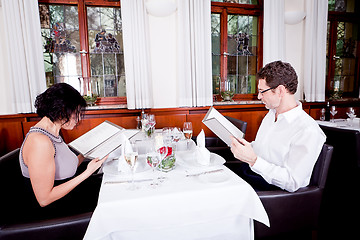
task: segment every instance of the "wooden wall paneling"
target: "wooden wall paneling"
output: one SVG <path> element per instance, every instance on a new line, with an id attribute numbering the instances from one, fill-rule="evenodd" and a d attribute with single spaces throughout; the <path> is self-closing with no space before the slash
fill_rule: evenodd
<path id="1" fill-rule="evenodd" d="M 0 156 L 2 156 L 11 151 L 17 148 L 21 147 L 21 145 L 23 141 L 23 132 L 21 122 L 21 120 L 15 119 L 10 119 L 8 120 L 3 121 L 5 120 L 0 121 Z"/>
<path id="2" fill-rule="evenodd" d="M 188 122 L 192 122 L 193 128 L 193 136 L 195 136 L 196 137 L 200 132 L 203 128 L 206 137 L 212 137 L 216 135 L 210 130 L 210 129 L 206 127 L 206 125 L 202 123 L 203 118 L 205 117 L 206 113 L 193 113 L 195 114 L 191 114 L 187 115 L 187 120 Z"/>
<path id="3" fill-rule="evenodd" d="M 260 110 L 254 111 L 251 110 L 234 112 L 224 112 L 223 115 L 231 117 L 247 122 L 247 127 L 246 131 L 245 138 L 247 141 L 251 141 L 255 140 L 256 135 L 259 127 L 262 121 L 262 120 L 268 111 L 264 107 L 264 110 Z"/>
<path id="4" fill-rule="evenodd" d="M 169 114 L 158 114 L 154 113 L 155 115 L 156 124 L 155 127 L 156 129 L 160 129 L 166 127 L 179 127 L 182 131 L 183 125 L 183 123 L 186 122 L 186 114 L 178 114 L 174 113 L 173 115 Z"/>
<path id="5" fill-rule="evenodd" d="M 86 111 L 85 119 L 72 131 L 62 131 L 65 142 L 69 142 L 73 140 L 102 122 L 102 121 L 107 120 L 128 129 L 136 127 L 136 119 L 141 113 L 141 109 L 133 110 L 122 108 L 107 108 L 105 109 L 90 109 Z M 0 155 L 7 153 L 16 148 L 21 146 L 25 135 L 29 130 L 40 118 L 33 112 L 28 114 L 0 115 Z M 156 128 L 171 127 L 175 126 L 181 128 L 184 121 L 192 121 L 194 130 L 194 136 L 197 136 L 203 128 L 206 136 L 215 136 L 202 122 L 202 120 L 210 107 L 196 107 L 192 108 L 188 108 L 149 109 L 145 109 L 145 112 L 154 114 L 157 122 Z M 267 112 L 263 104 L 240 104 L 238 105 L 218 105 L 214 107 L 222 113 L 222 114 L 248 122 L 248 125 L 245 139 L 249 141 L 254 140 L 259 126 L 263 118 Z M 358 118 L 360 115 L 360 99 L 349 101 L 332 101 L 329 105 L 335 105 L 338 109 L 339 113 L 334 117 L 339 118 L 347 118 L 346 113 L 349 106 L 354 107 Z M 302 107 L 315 119 L 320 119 L 320 109 L 326 106 L 326 102 L 310 103 L 304 102 Z"/>
<path id="6" fill-rule="evenodd" d="M 339 112 L 335 115 L 335 119 L 347 119 L 348 117 L 346 113 L 347 112 L 349 107 L 347 106 L 336 106 L 336 110 Z M 309 115 L 316 120 L 319 120 L 321 115 L 321 109 L 324 107 L 322 106 L 318 106 L 320 107 L 316 107 L 310 108 Z M 359 116 L 360 118 L 360 107 L 353 107 L 358 118 Z"/>
<path id="7" fill-rule="evenodd" d="M 116 117 L 96 118 L 84 119 L 72 130 L 62 130 L 62 134 L 65 142 L 68 143 L 79 137 L 83 134 L 100 124 L 106 120 L 107 120 L 117 125 L 128 129 L 132 129 L 136 128 L 136 116 L 125 116 L 123 117 Z"/>
<path id="8" fill-rule="evenodd" d="M 31 127 L 35 125 L 38 121 L 32 121 L 28 122 L 22 122 L 22 125 L 24 137 L 26 136 L 26 135 L 29 131 Z"/>

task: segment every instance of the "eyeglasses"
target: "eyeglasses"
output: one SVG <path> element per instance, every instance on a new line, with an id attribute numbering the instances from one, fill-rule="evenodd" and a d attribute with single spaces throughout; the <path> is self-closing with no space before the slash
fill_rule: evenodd
<path id="1" fill-rule="evenodd" d="M 259 93 L 263 94 L 268 91 L 274 89 L 278 87 L 271 87 L 262 91 L 259 91 Z"/>

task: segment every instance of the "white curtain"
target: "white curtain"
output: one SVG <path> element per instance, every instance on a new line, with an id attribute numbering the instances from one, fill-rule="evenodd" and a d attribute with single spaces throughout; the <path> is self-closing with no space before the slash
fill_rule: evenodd
<path id="1" fill-rule="evenodd" d="M 177 35 L 178 57 L 177 87 L 178 95 L 178 107 L 188 106 L 192 107 L 199 106 L 211 106 L 213 103 L 212 90 L 211 37 L 211 0 L 177 0 L 178 7 L 177 12 L 178 37 Z"/>
<path id="2" fill-rule="evenodd" d="M 121 9 L 123 33 L 124 57 L 125 66 L 126 84 L 127 105 L 129 109 L 147 108 L 151 108 L 153 104 L 152 87 L 150 61 L 149 42 L 149 34 L 148 17 L 146 11 L 144 0 L 121 0 Z"/>
<path id="3" fill-rule="evenodd" d="M 284 4 L 284 0 L 264 0 L 264 16 L 263 39 L 263 65 L 265 66 L 267 63 L 279 60 L 285 61 L 285 35 L 284 8 L 285 10 Z"/>
<path id="4" fill-rule="evenodd" d="M 6 104 L 2 103 L 0 106 L 0 114 L 35 112 L 34 103 L 36 96 L 45 90 L 46 86 L 42 44 L 38 5 L 38 0 L 2 0 L 0 9 L 1 13 L 0 29 L 2 30 L 2 38 L 1 42 L 2 46 L 2 54 L 0 57 L 5 67 L 2 67 L 2 72 L 0 78 L 0 83 L 3 89 L 1 94 L 6 94 Z"/>
<path id="5" fill-rule="evenodd" d="M 306 0 L 305 4 L 306 6 L 305 32 L 304 55 L 304 85 L 305 101 L 325 101 L 326 65 L 327 20 L 328 8 L 328 0 L 319 0 L 315 1 L 311 0 Z"/>

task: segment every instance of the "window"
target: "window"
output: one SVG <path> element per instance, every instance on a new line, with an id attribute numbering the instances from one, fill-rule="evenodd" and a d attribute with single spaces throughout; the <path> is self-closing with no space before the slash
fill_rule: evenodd
<path id="1" fill-rule="evenodd" d="M 211 17 L 212 39 L 212 62 L 213 84 L 213 94 L 220 100 L 228 95 L 235 95 L 233 99 L 256 99 L 256 83 L 255 76 L 257 71 L 261 68 L 262 60 L 262 34 L 259 33 L 262 31 L 263 7 L 255 0 L 237 0 L 225 1 L 212 1 L 212 13 Z"/>
<path id="2" fill-rule="evenodd" d="M 359 65 L 360 67 L 359 58 L 360 51 L 359 38 L 359 29 L 360 25 L 359 8 L 359 4 L 354 0 L 329 0 L 328 28 L 327 45 L 327 65 L 326 96 L 331 99 L 336 99 L 344 97 L 355 98 L 359 98 Z"/>
<path id="3" fill-rule="evenodd" d="M 39 0 L 39 9 L 41 24 L 41 32 L 43 40 L 44 54 L 44 61 L 46 74 L 47 84 L 49 86 L 55 83 L 62 82 L 68 83 L 75 87 L 83 95 L 87 95 L 92 94 L 99 97 L 100 103 L 112 100 L 110 103 L 118 103 L 126 101 L 124 60 L 122 38 L 122 25 L 120 7 L 120 1 L 95 0 L 91 1 L 83 0 Z"/>

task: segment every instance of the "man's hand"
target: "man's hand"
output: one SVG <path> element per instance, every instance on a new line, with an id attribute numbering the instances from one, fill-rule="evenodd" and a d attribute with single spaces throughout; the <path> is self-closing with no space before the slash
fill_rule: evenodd
<path id="1" fill-rule="evenodd" d="M 254 151 L 250 143 L 248 142 L 244 139 L 237 139 L 233 137 L 232 138 L 231 150 L 235 157 L 236 158 L 242 161 L 247 163 L 251 166 L 253 166 L 257 159 L 257 156 Z"/>

